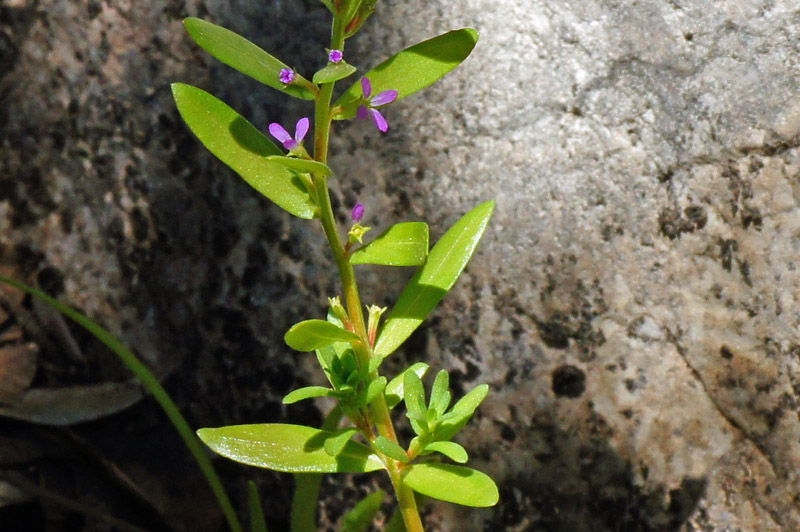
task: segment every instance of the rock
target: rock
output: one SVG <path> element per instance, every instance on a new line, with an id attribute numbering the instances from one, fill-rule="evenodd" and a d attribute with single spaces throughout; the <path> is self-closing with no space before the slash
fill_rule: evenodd
<path id="1" fill-rule="evenodd" d="M 479 45 L 465 64 L 433 88 L 385 108 L 391 130 L 381 137 L 368 122 L 336 123 L 331 155 L 334 202 L 342 221 L 356 199 L 367 205 L 366 222 L 379 230 L 401 220 L 429 220 L 435 241 L 458 216 L 485 199 L 497 199 L 496 217 L 468 271 L 390 368 L 422 353 L 433 367 L 451 368 L 455 395 L 482 381 L 494 389 L 463 437 L 476 465 L 498 478 L 503 496 L 497 509 L 474 511 L 437 504 L 428 519 L 434 530 L 621 530 L 732 529 L 792 532 L 800 528 L 800 337 L 800 275 L 798 268 L 800 139 L 798 8 L 791 1 L 669 2 L 383 1 L 363 32 L 347 46 L 348 61 L 374 65 L 396 50 L 455 27 L 474 26 L 482 33 Z M 4 1 L 0 70 L 0 259 L 31 280 L 43 268 L 54 268 L 64 276 L 64 299 L 99 319 L 155 364 L 180 365 L 179 378 L 194 383 L 187 399 L 197 420 L 208 424 L 291 418 L 314 422 L 315 409 L 286 411 L 277 400 L 293 386 L 322 378 L 307 358 L 298 364 L 279 339 L 293 321 L 321 312 L 338 287 L 319 230 L 269 205 L 207 154 L 181 124 L 169 98 L 169 82 L 188 82 L 214 92 L 262 129 L 272 120 L 289 124 L 310 110 L 303 102 L 286 100 L 207 57 L 185 38 L 179 20 L 187 15 L 204 17 L 248 36 L 302 72 L 313 72 L 323 61 L 328 12 L 316 1 L 297 11 L 284 2 L 109 2 Z M 407 272 L 363 268 L 365 302 L 390 303 Z M 566 367 L 575 385 L 556 395 L 553 384 Z"/>

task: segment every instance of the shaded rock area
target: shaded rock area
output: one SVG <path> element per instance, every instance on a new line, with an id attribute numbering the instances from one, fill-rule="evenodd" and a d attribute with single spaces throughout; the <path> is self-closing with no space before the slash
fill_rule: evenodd
<path id="1" fill-rule="evenodd" d="M 433 88 L 386 108 L 391 130 L 381 137 L 368 122 L 336 123 L 332 145 L 333 199 L 342 222 L 356 199 L 368 205 L 366 222 L 379 229 L 401 220 L 428 220 L 435 240 L 462 213 L 487 198 L 497 199 L 496 215 L 476 257 L 452 293 L 386 368 L 395 370 L 416 356 L 451 371 L 455 396 L 482 381 L 493 391 L 461 438 L 477 467 L 491 473 L 502 489 L 498 507 L 479 511 L 433 503 L 425 515 L 431 531 L 800 531 L 800 88 L 800 10 L 794 1 L 593 1 L 383 0 L 362 34 L 348 43 L 347 56 L 353 64 L 375 65 L 391 52 L 455 27 L 474 26 L 482 39 L 468 62 Z M 185 37 L 180 19 L 195 15 L 235 29 L 306 74 L 321 66 L 328 32 L 328 13 L 319 1 L 115 1 L 0 0 L 0 270 L 35 284 L 105 324 L 153 366 L 194 426 L 288 420 L 318 425 L 322 413 L 311 403 L 282 407 L 280 397 L 293 387 L 322 381 L 311 360 L 291 354 L 280 339 L 292 322 L 321 314 L 338 285 L 319 229 L 270 205 L 208 154 L 182 125 L 171 101 L 169 83 L 180 80 L 211 91 L 264 130 L 271 120 L 288 124 L 310 111 L 307 103 L 287 100 L 208 57 Z M 86 512 L 90 507 L 150 530 L 219 530 L 223 525 L 209 494 L 155 405 L 147 398 L 130 407 L 121 399 L 98 419 L 56 429 L 0 419 L 0 493 L 19 502 L 2 508 L 0 521 L 24 523 L 20 530 L 109 530 L 108 520 Z M 125 382 L 129 374 L 92 339 L 13 293 L 2 300 L 2 347 L 25 345 L 39 365 L 31 386 L 45 389 Z M 241 505 L 247 477 L 259 480 L 272 530 L 287 530 L 289 478 L 218 462 Z M 320 507 L 325 529 L 361 494 L 383 480 L 357 477 L 327 479 Z M 364 301 L 389 304 L 410 271 L 362 268 Z"/>

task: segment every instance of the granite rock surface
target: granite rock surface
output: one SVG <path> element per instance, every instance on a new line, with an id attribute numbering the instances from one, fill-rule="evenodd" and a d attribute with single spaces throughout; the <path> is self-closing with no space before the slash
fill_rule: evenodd
<path id="1" fill-rule="evenodd" d="M 481 32 L 480 44 L 465 64 L 431 89 L 386 108 L 391 131 L 381 137 L 368 122 L 336 123 L 330 165 L 339 173 L 332 194 L 342 222 L 356 199 L 367 205 L 367 222 L 380 229 L 401 220 L 428 220 L 435 239 L 462 213 L 490 197 L 498 200 L 494 220 L 467 272 L 393 365 L 421 355 L 430 365 L 452 370 L 455 394 L 484 381 L 494 390 L 463 437 L 476 466 L 494 475 L 502 489 L 498 508 L 474 511 L 436 504 L 427 518 L 433 530 L 795 531 L 800 529 L 800 295 L 800 9 L 793 0 L 657 1 L 381 0 L 380 9 L 346 51 L 351 63 L 373 65 L 397 50 L 456 27 L 473 26 Z M 278 399 L 294 386 L 320 380 L 309 360 L 298 364 L 279 339 L 292 323 L 323 307 L 337 287 L 319 230 L 269 204 L 203 150 L 179 120 L 168 89 L 171 81 L 193 83 L 221 97 L 263 130 L 274 120 L 288 124 L 310 111 L 304 102 L 288 101 L 209 58 L 184 36 L 180 20 L 197 15 L 240 32 L 307 74 L 322 65 L 328 14 L 319 2 L 94 1 L 2 0 L 0 14 L 0 263 L 30 282 L 57 278 L 55 294 L 103 322 L 156 366 L 172 369 L 195 387 L 182 398 L 192 416 L 207 424 L 319 418 L 314 407 L 287 410 Z M 409 272 L 363 269 L 365 300 L 388 304 Z"/>

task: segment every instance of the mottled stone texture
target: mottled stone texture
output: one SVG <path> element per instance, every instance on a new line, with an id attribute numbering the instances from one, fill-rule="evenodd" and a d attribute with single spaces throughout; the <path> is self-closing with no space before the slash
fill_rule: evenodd
<path id="1" fill-rule="evenodd" d="M 367 223 L 380 228 L 405 219 L 429 219 L 434 238 L 473 204 L 496 197 L 497 215 L 469 270 L 395 364 L 414 356 L 453 371 L 455 394 L 481 381 L 494 390 L 463 438 L 477 466 L 496 476 L 503 496 L 498 508 L 475 511 L 437 504 L 428 518 L 432 530 L 800 531 L 800 126 L 800 10 L 794 0 L 647 0 L 636 2 L 585 0 L 386 0 L 346 53 L 354 64 L 374 64 L 395 50 L 455 27 L 475 26 L 482 38 L 471 59 L 436 87 L 386 108 L 391 130 L 382 137 L 367 123 L 336 124 L 331 165 L 338 174 L 332 195 L 343 219 L 356 198 L 367 205 Z M 328 15 L 320 3 L 278 0 L 217 2 L 3 0 L 0 5 L 0 260 L 28 280 L 48 266 L 64 276 L 62 297 L 99 319 L 158 366 L 179 368 L 184 406 L 199 424 L 319 419 L 313 407 L 281 407 L 277 399 L 294 385 L 321 379 L 282 346 L 281 336 L 294 320 L 318 313 L 337 287 L 319 229 L 270 206 L 202 149 L 179 121 L 167 84 L 181 80 L 209 89 L 264 129 L 272 119 L 289 123 L 310 111 L 306 103 L 287 100 L 208 58 L 183 35 L 180 19 L 198 15 L 241 32 L 308 74 L 323 61 Z M 364 269 L 366 301 L 389 302 L 408 272 Z"/>

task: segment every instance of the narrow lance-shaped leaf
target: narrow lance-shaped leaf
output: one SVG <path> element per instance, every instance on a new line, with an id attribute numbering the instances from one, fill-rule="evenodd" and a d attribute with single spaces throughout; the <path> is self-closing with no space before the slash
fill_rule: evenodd
<path id="1" fill-rule="evenodd" d="M 162 409 L 180 435 L 192 455 L 198 464 L 224 513 L 232 531 L 241 531 L 242 529 L 235 511 L 205 449 L 176 405 L 156 377 L 138 357 L 110 332 L 80 312 L 36 289 L 0 274 L 0 282 L 16 287 L 43 302 L 75 322 L 114 352 L 125 366 L 138 377 Z"/>
<path id="2" fill-rule="evenodd" d="M 459 400 L 448 413 L 441 417 L 439 421 L 439 425 L 434 429 L 434 435 L 437 440 L 448 440 L 458 433 L 469 420 L 482 402 L 488 394 L 489 388 L 488 384 L 482 384 L 472 389 Z"/>
<path id="3" fill-rule="evenodd" d="M 421 379 L 425 374 L 429 368 L 428 364 L 422 362 L 418 362 L 409 367 L 403 372 L 391 380 L 387 385 L 384 392 L 387 404 L 390 409 L 393 408 L 403 400 L 404 396 L 404 376 L 406 372 L 414 372 Z"/>
<path id="4" fill-rule="evenodd" d="M 282 424 L 252 424 L 201 429 L 196 432 L 201 440 L 216 453 L 238 462 L 277 471 L 295 473 L 355 473 L 375 471 L 383 467 L 379 458 L 367 447 L 351 440 L 344 446 L 342 452 L 335 456 L 330 456 L 324 449 L 324 443 L 327 438 L 334 436 L 334 433 L 300 425 Z"/>
<path id="5" fill-rule="evenodd" d="M 329 396 L 334 391 L 329 388 L 320 386 L 308 386 L 294 390 L 285 396 L 282 402 L 287 405 L 292 404 L 305 399 Z"/>
<path id="6" fill-rule="evenodd" d="M 267 532 L 267 527 L 263 510 L 257 486 L 254 481 L 248 481 L 248 504 L 250 511 L 251 532 Z"/>
<path id="7" fill-rule="evenodd" d="M 382 490 L 378 490 L 369 494 L 363 499 L 355 505 L 353 509 L 342 518 L 341 526 L 338 532 L 366 532 L 374 520 L 383 503 L 386 493 Z"/>
<path id="8" fill-rule="evenodd" d="M 308 81 L 297 74 L 294 82 L 286 85 L 280 81 L 280 70 L 291 68 L 239 34 L 198 18 L 190 17 L 184 20 L 184 24 L 188 32 L 198 45 L 222 62 L 259 81 L 269 86 L 301 99 L 311 100 L 315 98 L 315 87 Z"/>
<path id="9" fill-rule="evenodd" d="M 441 370 L 436 376 L 434 383 L 431 389 L 431 394 L 429 404 L 429 415 L 441 416 L 446 410 L 449 405 L 451 397 L 449 390 L 449 373 L 445 370 Z"/>
<path id="10" fill-rule="evenodd" d="M 470 259 L 487 227 L 494 208 L 494 201 L 489 201 L 478 206 L 458 220 L 442 237 L 430 252 L 427 261 L 412 278 L 404 289 L 388 316 L 374 348 L 376 356 L 384 358 L 398 348 L 422 322 L 454 284 Z"/>
<path id="11" fill-rule="evenodd" d="M 447 464 L 424 463 L 410 465 L 404 478 L 404 484 L 421 494 L 437 499 L 472 507 L 487 507 L 495 505 L 499 499 L 499 493 L 497 487 L 491 478 L 482 472 L 466 467 Z"/>
<path id="12" fill-rule="evenodd" d="M 353 264 L 372 264 L 394 266 L 417 266 L 424 263 L 428 254 L 429 240 L 429 234 L 428 225 L 423 222 L 404 222 L 394 225 L 363 247 L 355 251 L 349 260 Z"/>
<path id="13" fill-rule="evenodd" d="M 478 40 L 478 32 L 470 27 L 452 31 L 417 44 L 404 50 L 380 64 L 364 75 L 371 81 L 373 94 L 378 94 L 387 90 L 398 90 L 397 100 L 403 98 L 434 83 L 461 63 L 471 52 Z M 354 117 L 363 95 L 361 83 L 356 81 L 333 105 L 336 113 L 333 119 L 349 119 Z"/>
<path id="14" fill-rule="evenodd" d="M 268 156 L 283 155 L 281 151 L 251 124 L 225 103 L 201 89 L 176 82 L 172 87 L 173 95 L 181 116 L 198 139 L 219 159 L 237 173 L 259 192 L 293 215 L 307 219 L 314 218 L 316 207 L 299 176 L 284 166 L 267 160 Z"/>
<path id="15" fill-rule="evenodd" d="M 413 372 L 406 372 L 404 375 L 404 399 L 406 406 L 408 417 L 418 421 L 422 422 L 427 420 L 427 409 L 425 405 L 425 394 L 423 385 L 420 378 Z"/>
<path id="16" fill-rule="evenodd" d="M 361 341 L 358 335 L 341 328 L 334 324 L 327 321 L 319 320 L 307 320 L 294 325 L 285 335 L 284 340 L 290 347 L 298 351 L 308 352 L 323 348 L 338 342 L 345 341 L 355 345 Z"/>

